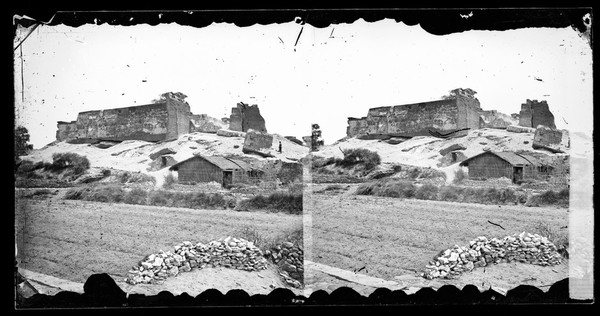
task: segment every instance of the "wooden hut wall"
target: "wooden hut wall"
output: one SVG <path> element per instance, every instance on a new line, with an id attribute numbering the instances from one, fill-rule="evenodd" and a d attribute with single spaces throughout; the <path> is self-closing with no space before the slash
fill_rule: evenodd
<path id="1" fill-rule="evenodd" d="M 241 169 L 238 169 L 233 171 L 233 180 L 232 178 L 233 183 L 245 183 L 247 180 L 247 176 L 245 171 Z"/>
<path id="2" fill-rule="evenodd" d="M 181 183 L 190 183 L 209 182 L 214 181 L 218 183 L 222 183 L 223 179 L 223 173 L 221 169 L 205 160 L 200 158 L 192 159 L 188 161 L 181 164 L 178 168 L 179 175 L 178 176 L 178 181 Z"/>
<path id="3" fill-rule="evenodd" d="M 512 179 L 513 172 L 513 168 L 511 164 L 500 158 L 494 155 L 490 154 L 485 154 L 487 155 L 482 155 L 468 162 L 468 173 L 470 178 L 495 178 L 506 177 Z"/>

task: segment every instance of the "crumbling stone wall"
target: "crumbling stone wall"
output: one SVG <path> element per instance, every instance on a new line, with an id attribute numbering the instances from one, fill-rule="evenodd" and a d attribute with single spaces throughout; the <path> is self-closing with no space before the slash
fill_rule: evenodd
<path id="1" fill-rule="evenodd" d="M 229 122 L 229 129 L 234 131 L 238 131 L 247 132 L 250 128 L 260 132 L 266 133 L 267 131 L 264 118 L 261 115 L 259 110 L 258 105 L 252 105 L 250 106 L 241 102 L 234 108 L 232 110 Z"/>
<path id="2" fill-rule="evenodd" d="M 352 135 L 363 135 L 367 133 L 368 126 L 367 121 L 367 117 L 357 118 L 349 117 L 348 120 L 348 125 L 346 134 L 349 136 Z"/>
<path id="3" fill-rule="evenodd" d="M 508 115 L 501 113 L 496 110 L 491 110 L 487 111 L 481 111 L 480 116 L 482 120 L 481 128 L 486 128 L 505 129 L 511 125 L 517 125 L 519 122 L 518 116 Z"/>
<path id="4" fill-rule="evenodd" d="M 168 127 L 166 139 L 170 140 L 175 139 L 184 134 L 189 133 L 190 127 L 190 107 L 188 103 L 181 100 L 176 99 L 168 97 L 166 99 L 168 115 Z"/>
<path id="5" fill-rule="evenodd" d="M 270 149 L 273 143 L 273 135 L 256 131 L 250 129 L 246 133 L 242 150 L 245 153 L 254 153 L 259 154 L 270 155 Z"/>
<path id="6" fill-rule="evenodd" d="M 169 139 L 175 139 L 182 134 L 189 133 L 190 111 L 189 105 L 185 102 L 168 97 L 163 101 L 151 104 L 137 106 L 80 112 L 76 121 L 70 123 L 58 122 L 57 141 L 110 140 L 116 141 L 131 140 L 159 141 Z"/>
<path id="7" fill-rule="evenodd" d="M 430 131 L 435 131 L 443 133 L 451 132 L 459 129 L 468 128 L 476 129 L 480 128 L 480 121 L 479 112 L 481 111 L 478 100 L 468 97 L 458 96 L 450 99 L 403 105 L 373 108 L 369 109 L 367 116 L 359 119 L 353 118 L 348 118 L 347 136 L 351 137 L 369 134 L 378 134 L 402 136 L 430 136 Z"/>
<path id="8" fill-rule="evenodd" d="M 190 128 L 189 132 L 215 133 L 217 133 L 220 129 L 227 128 L 227 124 L 220 120 L 211 117 L 206 114 L 195 115 L 191 114 L 190 117 Z"/>
<path id="9" fill-rule="evenodd" d="M 125 140 L 134 139 L 153 141 L 165 139 L 167 134 L 168 112 L 166 103 L 155 104 L 114 109 L 90 111 L 78 113 L 77 122 L 77 138 L 82 139 L 88 138 L 95 139 Z"/>
<path id="10" fill-rule="evenodd" d="M 519 114 L 519 124 L 520 126 L 536 128 L 540 125 L 543 125 L 552 128 L 556 128 L 553 114 L 550 112 L 548 104 L 545 100 L 540 101 L 527 99 L 525 103 L 521 104 L 521 110 Z"/>
<path id="11" fill-rule="evenodd" d="M 67 140 L 69 139 L 73 139 L 77 137 L 77 128 L 76 121 L 67 122 L 59 121 L 57 124 L 56 140 L 60 142 L 61 141 Z"/>
<path id="12" fill-rule="evenodd" d="M 554 128 L 550 128 L 543 126 L 539 126 L 535 131 L 532 147 L 535 149 L 545 149 L 555 153 L 567 152 L 570 144 L 569 134 L 567 130 L 559 130 Z"/>

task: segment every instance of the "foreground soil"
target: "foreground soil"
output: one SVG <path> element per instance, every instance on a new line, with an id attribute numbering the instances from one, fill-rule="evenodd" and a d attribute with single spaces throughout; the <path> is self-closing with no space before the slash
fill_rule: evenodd
<path id="1" fill-rule="evenodd" d="M 119 282 L 123 281 L 128 270 L 147 255 L 163 250 L 167 251 L 183 241 L 206 242 L 229 236 L 238 236 L 243 228 L 251 228 L 266 238 L 284 234 L 302 225 L 302 216 L 279 213 L 253 212 L 236 212 L 229 210 L 195 210 L 189 209 L 63 200 L 58 195 L 40 199 L 24 198 L 16 199 L 15 226 L 17 249 L 17 264 L 22 268 L 75 282 L 84 283 L 91 274 L 106 273 Z M 243 271 L 217 268 L 185 273 L 165 282 L 162 286 L 135 286 L 139 290 L 168 288 L 175 292 L 201 291 L 204 287 L 222 289 L 238 288 L 257 293 L 272 287 L 286 287 L 279 278 L 276 268 L 272 267 L 255 274 Z M 121 282 L 126 290 L 134 288 Z"/>
<path id="2" fill-rule="evenodd" d="M 420 289 L 426 287 L 437 289 L 446 284 L 456 286 L 459 290 L 468 285 L 475 285 L 481 292 L 492 289 L 506 296 L 507 291 L 521 285 L 532 285 L 546 292 L 555 282 L 569 277 L 569 270 L 567 262 L 551 267 L 543 267 L 514 262 L 516 263 L 503 263 L 482 268 L 478 268 L 455 279 L 440 279 L 428 280 L 415 273 L 397 276 L 390 280 L 398 283 L 396 285 L 387 287 L 392 290 L 401 290 L 408 294 L 414 293 Z M 324 290 L 330 293 L 334 290 L 343 286 L 352 288 L 363 296 L 369 296 L 377 287 L 356 283 L 319 271 L 309 269 L 305 271 L 305 296 L 318 290 Z"/>
<path id="3" fill-rule="evenodd" d="M 305 213 L 310 215 L 310 226 L 305 228 L 305 234 L 311 234 L 311 251 L 305 258 L 312 261 L 386 280 L 396 281 L 407 288 L 428 287 L 438 287 L 444 284 L 453 284 L 460 288 L 467 284 L 473 284 L 484 290 L 492 286 L 501 290 L 507 290 L 522 284 L 548 286 L 568 276 L 568 266 L 566 262 L 558 266 L 546 267 L 517 263 L 500 264 L 476 269 L 453 280 L 427 280 L 419 276 L 426 264 L 440 252 L 455 245 L 466 245 L 478 236 L 496 237 L 500 238 L 525 231 L 537 234 L 541 224 L 547 225 L 558 233 L 568 234 L 568 213 L 567 209 L 514 206 L 487 205 L 417 200 L 353 195 L 351 185 L 347 190 L 323 191 L 323 185 L 313 187 L 313 193 L 305 203 Z M 350 283 L 323 273 L 306 271 L 306 286 L 308 290 L 324 289 L 329 290 Z M 374 288 L 352 285 L 362 292 L 372 292 Z"/>

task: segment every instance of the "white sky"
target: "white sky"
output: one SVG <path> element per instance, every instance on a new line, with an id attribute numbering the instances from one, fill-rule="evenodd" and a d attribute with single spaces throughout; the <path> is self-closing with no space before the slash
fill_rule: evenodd
<path id="1" fill-rule="evenodd" d="M 240 28 L 232 24 L 219 23 L 201 29 L 176 24 L 127 26 L 87 25 L 76 28 L 64 26 L 39 26 L 22 45 L 24 90 L 24 103 L 21 94 L 21 49 L 15 50 L 15 124 L 27 126 L 35 149 L 55 140 L 56 122 L 76 120 L 77 112 L 146 104 L 166 91 L 186 93 L 193 114 L 205 114 L 218 118 L 228 116 L 237 102 L 258 104 L 269 132 L 299 137 L 310 134 L 310 123 L 319 123 L 326 145 L 345 136 L 347 117 L 365 117 L 369 108 L 435 100 L 457 87 L 474 89 L 484 110 L 496 109 L 506 114 L 517 113 L 526 99 L 547 100 L 558 127 L 592 134 L 592 51 L 587 41 L 571 28 L 537 28 L 502 31 L 472 31 L 442 36 L 430 35 L 418 25 L 410 26 L 390 20 L 368 23 L 361 19 L 352 24 L 335 25 L 321 29 L 294 23 Z M 19 29 L 15 44 L 25 36 L 29 29 Z M 295 41 L 302 26 L 303 32 L 296 47 Z"/>

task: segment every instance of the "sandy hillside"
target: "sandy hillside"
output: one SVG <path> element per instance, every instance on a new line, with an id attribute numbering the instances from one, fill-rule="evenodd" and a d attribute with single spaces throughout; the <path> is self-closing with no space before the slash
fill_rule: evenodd
<path id="1" fill-rule="evenodd" d="M 150 154 L 164 148 L 169 148 L 177 152 L 172 156 L 178 162 L 186 159 L 195 154 L 206 155 L 237 155 L 265 159 L 254 155 L 247 155 L 242 152 L 244 137 L 227 137 L 206 133 L 191 133 L 180 136 L 177 140 L 155 143 L 136 140 L 125 141 L 106 149 L 101 149 L 89 144 L 71 144 L 62 142 L 34 150 L 31 154 L 20 158 L 36 162 L 41 161 L 52 162 L 52 154 L 60 152 L 74 152 L 86 156 L 90 161 L 91 167 L 103 167 L 154 174 L 146 170 L 152 161 L 149 157 Z M 299 145 L 277 134 L 273 134 L 273 144 L 270 152 L 276 157 L 271 159 L 278 159 L 289 162 L 304 157 L 308 152 L 308 147 Z M 282 153 L 278 152 L 279 141 L 282 145 Z"/>
<path id="2" fill-rule="evenodd" d="M 426 136 L 418 136 L 396 145 L 392 145 L 379 140 L 362 140 L 355 138 L 350 138 L 324 147 L 313 154 L 323 157 L 343 157 L 342 150 L 353 148 L 366 148 L 379 154 L 383 163 L 398 163 L 423 167 L 428 167 L 444 171 L 448 174 L 453 174 L 454 170 L 458 168 L 458 164 L 443 168 L 436 167 L 442 157 L 439 151 L 454 144 L 460 144 L 467 148 L 461 152 L 468 157 L 480 154 L 486 146 L 492 151 L 509 151 L 524 150 L 552 155 L 546 151 L 532 149 L 534 133 L 515 133 L 497 129 L 471 130 L 467 136 L 453 139 L 443 139 Z"/>

